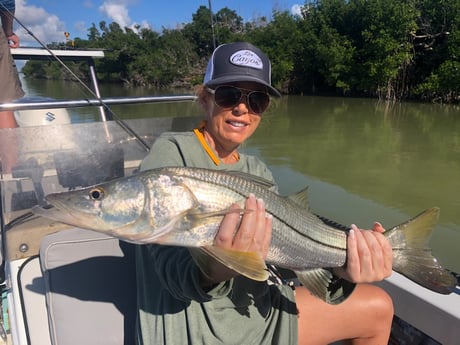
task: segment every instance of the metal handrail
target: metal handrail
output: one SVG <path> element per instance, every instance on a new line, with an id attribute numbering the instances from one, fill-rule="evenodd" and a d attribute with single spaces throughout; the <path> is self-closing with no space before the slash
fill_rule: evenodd
<path id="1" fill-rule="evenodd" d="M 30 101 L 21 101 L 6 103 L 0 103 L 0 111 L 13 110 L 42 109 L 69 108 L 73 108 L 93 106 L 115 105 L 126 104 L 162 103 L 169 103 L 191 101 L 195 101 L 197 96 L 191 95 L 179 95 L 177 96 L 153 96 L 131 97 L 121 97 L 111 98 L 91 99 L 69 100 L 62 100 Z"/>

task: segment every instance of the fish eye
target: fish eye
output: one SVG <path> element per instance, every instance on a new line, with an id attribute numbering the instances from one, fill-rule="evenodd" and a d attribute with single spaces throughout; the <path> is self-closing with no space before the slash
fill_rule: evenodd
<path id="1" fill-rule="evenodd" d="M 93 200 L 97 201 L 101 200 L 104 196 L 104 190 L 101 188 L 94 188 L 90 190 L 89 195 L 90 199 Z"/>

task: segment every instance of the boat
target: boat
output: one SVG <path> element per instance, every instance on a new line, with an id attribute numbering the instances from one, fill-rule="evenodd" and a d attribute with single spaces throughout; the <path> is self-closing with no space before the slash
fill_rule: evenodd
<path id="1" fill-rule="evenodd" d="M 104 57 L 104 51 L 67 51 L 21 48 L 14 51 L 14 57 L 24 59 L 43 58 L 55 55 L 74 61 L 86 61 L 90 67 L 94 95 L 94 99 L 64 100 L 28 100 L 0 105 L 0 109 L 12 109 L 16 111 L 66 109 L 88 106 L 99 107 L 100 121 L 89 123 L 56 122 L 45 125 L 35 123 L 17 128 L 0 130 L 1 141 L 9 146 L 0 148 L 16 154 L 16 165 L 0 170 L 1 218 L 1 302 L 0 343 L 17 345 L 34 344 L 115 344 L 133 344 L 136 314 L 134 246 L 106 235 L 61 224 L 36 216 L 30 212 L 31 206 L 43 203 L 43 196 L 49 193 L 76 189 L 135 173 L 150 146 L 162 132 L 183 130 L 181 118 L 146 118 L 123 121 L 115 119 L 106 110 L 109 105 L 160 102 L 190 102 L 195 99 L 194 95 L 129 98 L 101 98 L 95 77 L 94 59 Z M 378 284 L 391 294 L 395 307 L 395 321 L 390 344 L 458 344 L 460 337 L 460 300 L 459 287 L 449 295 L 441 295 L 427 290 L 395 272 L 390 278 Z"/>

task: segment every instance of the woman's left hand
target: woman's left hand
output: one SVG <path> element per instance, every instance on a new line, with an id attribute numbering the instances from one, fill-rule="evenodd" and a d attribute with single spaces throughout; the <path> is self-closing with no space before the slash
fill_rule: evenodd
<path id="1" fill-rule="evenodd" d="M 347 240 L 347 264 L 343 267 L 334 269 L 334 273 L 340 277 L 355 283 L 366 283 L 380 281 L 390 276 L 392 272 L 393 255 L 391 246 L 388 240 L 383 234 L 385 230 L 381 224 L 377 222 L 375 222 L 372 231 L 359 229 L 353 224 Z"/>

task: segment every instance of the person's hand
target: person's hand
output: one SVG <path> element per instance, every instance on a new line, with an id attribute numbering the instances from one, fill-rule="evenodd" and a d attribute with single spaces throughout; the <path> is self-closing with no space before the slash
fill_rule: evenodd
<path id="1" fill-rule="evenodd" d="M 13 34 L 7 37 L 8 43 L 9 41 L 9 46 L 12 48 L 18 48 L 19 46 L 19 41 L 20 41 L 18 36 L 14 33 Z"/>
<path id="2" fill-rule="evenodd" d="M 390 276 L 392 272 L 393 255 L 391 246 L 389 242 L 383 234 L 385 230 L 381 224 L 377 222 L 375 222 L 372 231 L 358 229 L 356 225 L 352 225 L 347 241 L 347 261 L 346 266 L 334 269 L 334 273 L 343 278 L 352 282 L 358 283 L 373 282 L 382 280 Z"/>
<path id="3" fill-rule="evenodd" d="M 214 241 L 214 245 L 231 250 L 257 252 L 264 259 L 266 258 L 271 239 L 272 229 L 272 218 L 266 215 L 264 202 L 260 199 L 256 199 L 254 195 L 250 194 L 246 201 L 245 210 L 250 212 L 245 212 L 238 227 L 239 217 L 239 213 L 231 213 L 225 216 L 222 222 Z M 231 207 L 237 209 L 240 207 L 235 204 Z"/>
<path id="4" fill-rule="evenodd" d="M 222 221 L 219 230 L 214 239 L 214 245 L 229 250 L 257 252 L 264 259 L 266 258 L 271 240 L 272 230 L 272 217 L 266 214 L 264 200 L 257 199 L 251 194 L 247 199 L 245 203 L 245 212 L 241 218 L 239 213 L 233 212 L 226 215 Z M 230 279 L 239 274 L 215 260 L 211 260 L 205 279 L 205 285 L 213 284 Z M 230 207 L 236 210 L 240 208 L 236 203 Z"/>

